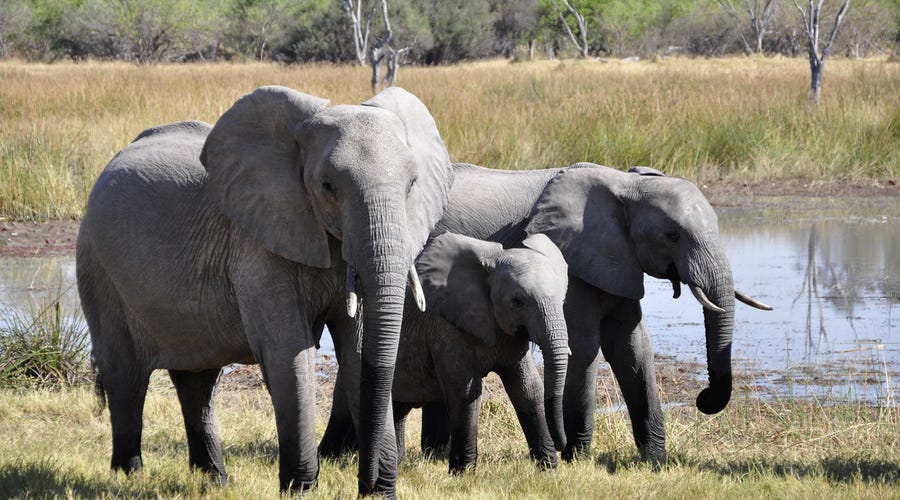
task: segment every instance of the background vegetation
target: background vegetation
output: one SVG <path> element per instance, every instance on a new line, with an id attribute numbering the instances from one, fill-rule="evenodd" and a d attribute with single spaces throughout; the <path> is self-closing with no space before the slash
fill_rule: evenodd
<path id="1" fill-rule="evenodd" d="M 704 60 L 676 58 L 634 63 L 581 60 L 511 63 L 503 60 L 405 69 L 399 83 L 420 97 L 433 113 L 454 160 L 507 169 L 543 168 L 587 161 L 623 168 L 645 164 L 701 183 L 801 179 L 836 181 L 898 180 L 900 169 L 900 64 L 878 59 L 838 59 L 830 62 L 822 102 L 814 113 L 807 101 L 808 65 L 803 59 L 739 57 Z M 138 66 L 124 63 L 33 64 L 0 60 L 0 217 L 37 220 L 79 218 L 93 181 L 112 156 L 148 127 L 185 119 L 198 119 L 213 123 L 238 97 L 260 85 L 280 84 L 332 99 L 333 103 L 359 103 L 371 95 L 368 69 L 354 65 L 246 63 Z"/>
<path id="2" fill-rule="evenodd" d="M 0 57 L 20 56 L 32 60 L 48 61 L 63 58 L 121 59 L 141 62 L 237 59 L 270 59 L 292 62 L 315 61 L 346 62 L 355 60 L 349 21 L 338 0 L 3 0 L 0 4 Z M 552 0 L 388 0 L 395 47 L 411 46 L 405 61 L 436 64 L 494 56 L 526 58 L 535 52 L 547 56 L 575 54 Z M 749 19 L 744 11 L 737 20 L 714 0 L 571 0 L 571 4 L 586 17 L 589 54 L 597 56 L 646 56 L 658 53 L 676 53 L 709 56 L 743 52 L 738 27 L 749 28 Z M 863 57 L 895 49 L 900 37 L 900 0 L 854 0 L 832 53 Z M 770 23 L 763 45 L 765 52 L 797 55 L 805 53 L 806 42 L 798 12 L 791 1 L 781 1 Z M 372 43 L 384 33 L 381 17 L 376 12 L 372 26 Z M 834 15 L 826 10 L 822 29 Z M 360 0 L 367 8 L 376 0 Z M 575 26 L 570 15 L 565 21 Z"/>

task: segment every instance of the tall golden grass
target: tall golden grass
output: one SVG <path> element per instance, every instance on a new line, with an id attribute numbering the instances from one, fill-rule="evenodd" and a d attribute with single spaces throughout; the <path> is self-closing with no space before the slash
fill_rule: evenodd
<path id="1" fill-rule="evenodd" d="M 648 165 L 701 182 L 774 180 L 792 178 L 856 180 L 898 178 L 900 168 L 900 64 L 883 60 L 831 60 L 825 68 L 822 101 L 816 111 L 808 103 L 809 64 L 803 59 L 769 58 L 737 58 L 708 60 L 668 59 L 635 63 L 587 61 L 479 62 L 450 67 L 403 67 L 399 83 L 420 97 L 431 109 L 454 160 L 507 169 L 539 168 L 588 161 L 619 167 Z M 5 61 L 0 64 L 0 216 L 19 219 L 79 218 L 94 179 L 112 156 L 146 127 L 191 118 L 213 123 L 238 97 L 260 85 L 280 84 L 342 103 L 357 103 L 370 97 L 369 70 L 355 66 L 311 65 L 287 66 L 261 63 L 137 66 L 124 63 L 61 63 L 50 65 Z"/>

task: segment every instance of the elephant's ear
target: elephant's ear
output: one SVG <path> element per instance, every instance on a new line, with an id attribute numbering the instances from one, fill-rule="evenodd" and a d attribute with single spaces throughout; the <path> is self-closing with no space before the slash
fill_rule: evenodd
<path id="1" fill-rule="evenodd" d="M 650 167 L 642 166 L 636 166 L 629 168 L 627 172 L 637 174 L 643 176 L 658 176 L 665 177 L 666 175 L 662 172 L 656 169 Z"/>
<path id="2" fill-rule="evenodd" d="M 293 134 L 296 125 L 312 116 L 325 107 L 329 101 L 279 86 L 260 87 L 238 100 L 217 122 L 208 136 L 200 158 L 208 173 L 212 193 L 224 213 L 269 251 L 296 262 L 324 268 L 333 266 L 326 231 L 314 216 L 307 191 L 302 181 L 302 166 L 299 159 L 300 147 Z"/>
<path id="3" fill-rule="evenodd" d="M 416 262 L 424 293 L 428 298 L 428 310 L 436 313 L 462 331 L 492 347 L 496 342 L 497 329 L 491 305 L 488 285 L 488 270 L 503 251 L 502 245 L 451 233 L 444 233 L 429 240 Z"/>
<path id="4" fill-rule="evenodd" d="M 412 258 L 417 255 L 445 209 L 453 179 L 453 173 L 448 152 L 438 130 L 434 119 L 424 104 L 414 95 L 399 87 L 389 87 L 362 104 L 391 111 L 399 117 L 406 129 L 404 135 L 416 163 L 416 169 L 412 177 L 413 181 L 407 197 L 408 228 L 414 242 Z"/>
<path id="5" fill-rule="evenodd" d="M 529 236 L 521 243 L 526 247 L 541 254 L 546 258 L 546 262 L 554 268 L 553 271 L 563 275 L 567 275 L 567 264 L 563 255 L 557 246 L 545 235 L 541 233 L 536 233 Z"/>
<path id="6" fill-rule="evenodd" d="M 597 167 L 571 168 L 562 171 L 549 182 L 533 208 L 526 230 L 528 234 L 543 233 L 553 241 L 562 253 L 568 265 L 569 273 L 610 294 L 638 300 L 644 296 L 643 274 L 627 231 L 628 223 L 626 209 L 617 194 L 626 174 L 607 167 Z"/>

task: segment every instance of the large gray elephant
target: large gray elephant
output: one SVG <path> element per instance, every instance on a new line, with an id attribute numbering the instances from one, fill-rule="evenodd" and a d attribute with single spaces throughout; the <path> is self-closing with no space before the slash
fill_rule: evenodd
<path id="1" fill-rule="evenodd" d="M 531 457 L 543 467 L 554 468 L 557 463 L 555 440 L 560 450 L 565 445 L 562 425 L 563 395 L 569 350 L 563 309 L 568 279 L 567 266 L 557 247 L 545 235 L 535 234 L 525 239 L 519 248 L 504 249 L 501 245 L 451 233 L 444 233 L 432 239 L 423 250 L 416 263 L 423 290 L 429 301 L 428 313 L 422 313 L 407 305 L 394 379 L 393 396 L 398 448 L 402 457 L 405 447 L 404 421 L 409 411 L 427 402 L 443 400 L 448 410 L 450 434 L 449 469 L 455 474 L 475 465 L 477 458 L 477 429 L 483 378 L 492 370 L 499 375 L 514 407 L 528 443 Z M 529 348 L 529 340 L 539 346 L 546 359 L 543 388 Z M 341 369 L 346 374 L 350 363 L 359 362 L 346 348 L 342 354 Z"/>
<path id="2" fill-rule="evenodd" d="M 416 97 L 399 88 L 388 89 L 361 105 L 327 106 L 327 101 L 282 87 L 262 87 L 238 100 L 212 127 L 200 122 L 182 122 L 149 129 L 113 158 L 94 185 L 78 235 L 76 264 L 79 293 L 90 330 L 99 389 L 108 402 L 113 433 L 112 468 L 130 472 L 141 468 L 142 409 L 151 370 L 168 369 L 180 400 L 188 438 L 190 463 L 224 482 L 226 475 L 212 404 L 220 367 L 231 362 L 259 362 L 275 408 L 279 450 L 279 478 L 281 490 L 303 490 L 315 484 L 318 473 L 314 428 L 315 398 L 315 347 L 324 324 L 339 325 L 346 318 L 345 292 L 358 290 L 366 306 L 362 352 L 361 445 L 359 493 L 394 492 L 396 467 L 390 396 L 407 282 L 418 283 L 413 262 L 445 207 L 453 175 L 447 153 L 430 113 Z"/>
<path id="3" fill-rule="evenodd" d="M 451 231 L 512 246 L 534 233 L 545 233 L 561 250 L 569 266 L 570 279 L 565 309 L 571 351 L 565 388 L 564 421 L 567 443 L 562 455 L 567 460 L 591 447 L 597 367 L 601 350 L 615 374 L 630 415 L 635 442 L 644 458 L 656 462 L 665 461 L 665 431 L 657 387 L 652 347 L 642 318 L 643 274 L 672 281 L 676 299 L 684 282 L 704 308 L 709 386 L 697 397 L 697 407 L 708 415 L 723 410 L 731 396 L 731 350 L 735 296 L 756 307 L 766 307 L 735 290 L 729 264 L 719 240 L 716 214 L 700 191 L 689 181 L 664 175 L 650 168 L 637 168 L 628 173 L 592 164 L 577 164 L 567 168 L 530 171 L 500 171 L 464 164 L 455 164 L 455 181 L 448 206 L 435 231 Z M 435 447 L 446 441 L 446 424 L 440 411 L 430 412 L 423 412 L 423 443 Z M 325 437 L 341 436 L 340 429 L 349 427 L 346 410 L 336 408 Z M 319 448 L 327 453 L 338 452 L 344 443 L 336 441 L 323 442 Z"/>

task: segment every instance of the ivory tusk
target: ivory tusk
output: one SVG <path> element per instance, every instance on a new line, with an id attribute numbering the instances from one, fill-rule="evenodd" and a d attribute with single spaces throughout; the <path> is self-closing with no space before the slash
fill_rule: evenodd
<path id="1" fill-rule="evenodd" d="M 695 297 L 701 304 L 705 309 L 713 312 L 720 313 L 725 313 L 726 311 L 720 307 L 716 305 L 710 301 L 702 290 L 698 286 L 694 285 L 688 286 Z"/>
<path id="2" fill-rule="evenodd" d="M 412 264 L 409 270 L 408 277 L 414 298 L 417 306 L 420 311 L 425 312 L 426 308 L 424 293 L 414 264 Z"/>
<path id="3" fill-rule="evenodd" d="M 758 301 L 747 295 L 735 289 L 735 298 L 740 301 L 752 307 L 763 310 L 770 311 L 774 309 L 768 305 Z"/>
<path id="4" fill-rule="evenodd" d="M 347 308 L 347 313 L 350 318 L 355 318 L 358 310 L 358 296 L 356 290 L 356 274 L 350 266 L 347 267 L 346 284 L 347 296 L 346 300 Z"/>

